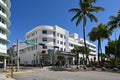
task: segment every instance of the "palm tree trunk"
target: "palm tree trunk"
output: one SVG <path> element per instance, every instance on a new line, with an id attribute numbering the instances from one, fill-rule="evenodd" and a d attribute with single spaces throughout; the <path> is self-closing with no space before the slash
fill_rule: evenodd
<path id="1" fill-rule="evenodd" d="M 85 55 L 87 54 L 86 51 L 87 53 L 86 48 L 86 41 L 85 34 L 86 36 L 85 31 L 85 24 L 83 24 L 83 33 L 84 41 L 85 51 Z M 85 64 L 86 66 L 86 61 Z M 87 56 L 86 57 L 87 59 Z"/>
<path id="2" fill-rule="evenodd" d="M 100 42 L 100 58 L 101 62 L 100 63 L 102 68 L 103 64 L 103 59 L 102 52 L 101 43 L 101 39 Z"/>
<path id="3" fill-rule="evenodd" d="M 114 65 L 117 66 L 117 51 L 118 53 L 117 48 L 117 41 L 115 41 L 115 56 Z"/>
<path id="4" fill-rule="evenodd" d="M 100 40 L 98 40 L 98 62 L 100 62 Z"/>
<path id="5" fill-rule="evenodd" d="M 85 65 L 84 53 L 83 54 L 83 65 Z"/>

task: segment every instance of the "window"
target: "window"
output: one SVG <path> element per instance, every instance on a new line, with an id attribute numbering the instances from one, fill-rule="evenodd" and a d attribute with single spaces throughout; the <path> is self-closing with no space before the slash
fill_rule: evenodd
<path id="1" fill-rule="evenodd" d="M 60 40 L 60 44 L 63 44 L 62 40 L 61 42 Z"/>
<path id="2" fill-rule="evenodd" d="M 47 41 L 47 38 L 42 38 L 42 41 Z"/>
<path id="3" fill-rule="evenodd" d="M 59 40 L 57 42 L 59 45 Z"/>
<path id="4" fill-rule="evenodd" d="M 62 47 L 61 49 L 60 47 L 60 51 L 63 51 Z"/>
<path id="5" fill-rule="evenodd" d="M 35 49 L 37 50 L 37 45 L 35 45 Z"/>
<path id="6" fill-rule="evenodd" d="M 64 44 L 65 46 L 65 41 Z"/>
<path id="7" fill-rule="evenodd" d="M 65 51 L 66 51 L 65 47 L 64 50 Z"/>
<path id="8" fill-rule="evenodd" d="M 4 14 L 5 13 L 5 9 L 4 8 L 0 6 L 0 12 L 1 10 Z"/>
<path id="9" fill-rule="evenodd" d="M 6 45 L 5 41 L 4 41 L 0 39 L 0 44 Z"/>
<path id="10" fill-rule="evenodd" d="M 6 21 L 2 18 L 0 16 L 0 22 L 4 24 L 6 24 Z"/>
<path id="11" fill-rule="evenodd" d="M 47 49 L 47 46 L 43 45 L 42 47 L 43 49 Z"/>
<path id="12" fill-rule="evenodd" d="M 43 34 L 47 34 L 47 30 L 43 30 L 42 33 Z"/>
<path id="13" fill-rule="evenodd" d="M 66 37 L 67 36 L 64 36 L 64 40 Z"/>
<path id="14" fill-rule="evenodd" d="M 53 36 L 55 37 L 55 32 L 53 32 Z"/>
<path id="15" fill-rule="evenodd" d="M 71 43 L 71 47 L 74 47 L 73 43 L 72 45 Z"/>
<path id="16" fill-rule="evenodd" d="M 5 31 L 1 29 L 0 28 L 0 33 L 5 34 Z"/>
<path id="17" fill-rule="evenodd" d="M 63 35 L 61 33 L 60 37 L 63 38 Z"/>
<path id="18" fill-rule="evenodd" d="M 1 0 L 5 3 L 6 3 L 6 0 Z"/>
<path id="19" fill-rule="evenodd" d="M 59 37 L 59 33 L 57 33 L 58 38 Z"/>
<path id="20" fill-rule="evenodd" d="M 36 34 L 37 36 L 37 32 L 36 30 Z"/>
<path id="21" fill-rule="evenodd" d="M 54 38 L 53 41 L 54 45 L 56 41 Z"/>
<path id="22" fill-rule="evenodd" d="M 70 42 L 69 45 L 70 46 L 71 46 Z"/>

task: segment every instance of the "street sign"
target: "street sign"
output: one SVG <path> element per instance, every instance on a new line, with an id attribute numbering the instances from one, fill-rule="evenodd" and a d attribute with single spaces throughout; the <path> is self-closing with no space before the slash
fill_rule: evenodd
<path id="1" fill-rule="evenodd" d="M 26 40 L 26 44 L 31 45 L 37 45 L 38 43 L 31 40 Z"/>

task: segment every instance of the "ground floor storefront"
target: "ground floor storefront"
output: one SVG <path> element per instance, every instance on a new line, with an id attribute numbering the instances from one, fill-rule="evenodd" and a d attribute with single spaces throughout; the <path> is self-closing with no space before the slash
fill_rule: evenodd
<path id="1" fill-rule="evenodd" d="M 6 68 L 6 58 L 9 56 L 7 54 L 1 53 L 0 54 L 0 68 Z"/>

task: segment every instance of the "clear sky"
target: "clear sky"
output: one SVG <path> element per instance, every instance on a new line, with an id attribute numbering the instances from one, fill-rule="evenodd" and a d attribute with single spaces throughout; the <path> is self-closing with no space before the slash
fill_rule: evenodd
<path id="1" fill-rule="evenodd" d="M 72 13 L 70 13 L 67 11 L 71 8 L 79 8 L 79 0 L 11 0 L 11 16 L 10 21 L 11 19 L 11 25 L 9 29 L 10 29 L 11 33 L 8 38 L 9 39 L 11 43 L 7 46 L 9 47 L 14 43 L 16 43 L 17 38 L 18 38 L 24 41 L 25 39 L 25 33 L 37 26 L 40 25 L 57 25 L 65 29 L 70 31 L 71 35 L 73 33 L 78 33 L 79 35 L 79 37 L 83 37 L 82 30 L 82 24 L 81 24 L 77 27 L 76 28 L 75 21 L 71 22 L 70 19 L 76 14 Z M 98 18 L 98 22 L 96 23 L 92 23 L 88 21 L 88 22 L 86 26 L 86 37 L 88 41 L 89 39 L 87 35 L 89 31 L 90 32 L 91 29 L 96 26 L 100 23 L 102 23 L 106 24 L 109 20 L 109 16 L 113 15 L 116 16 L 117 14 L 117 12 L 120 8 L 120 0 L 97 0 L 96 4 L 94 5 L 99 6 L 106 8 L 105 9 L 105 10 L 106 11 L 95 14 Z M 107 40 L 106 40 L 102 42 L 103 51 L 104 53 L 104 47 L 107 43 Z M 112 36 L 111 37 L 113 41 L 115 38 L 115 33 L 114 32 Z M 116 37 L 118 37 L 119 31 L 117 31 Z M 95 42 L 94 43 L 97 47 L 97 42 Z"/>

